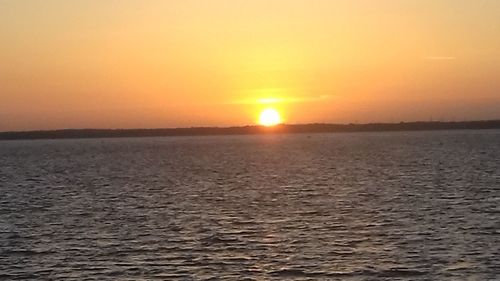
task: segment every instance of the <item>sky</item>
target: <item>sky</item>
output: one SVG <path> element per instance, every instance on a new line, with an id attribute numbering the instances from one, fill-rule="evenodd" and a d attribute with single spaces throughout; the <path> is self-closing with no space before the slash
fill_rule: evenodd
<path id="1" fill-rule="evenodd" d="M 349 123 L 445 120 L 500 119 L 500 0 L 490 0 L 196 0 L 0 0 L 0 131 L 75 128 L 139 128 L 252 125 L 257 122 L 259 112 L 267 108 L 276 108 L 284 123 Z"/>

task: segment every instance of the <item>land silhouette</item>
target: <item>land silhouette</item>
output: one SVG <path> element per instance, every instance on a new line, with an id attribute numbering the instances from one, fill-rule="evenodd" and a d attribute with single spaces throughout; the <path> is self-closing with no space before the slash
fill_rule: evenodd
<path id="1" fill-rule="evenodd" d="M 63 139 L 86 138 L 108 138 L 133 137 L 187 136 L 222 135 L 244 135 L 269 134 L 323 133 L 350 132 L 402 131 L 445 130 L 467 130 L 490 129 L 500 129 L 500 120 L 487 120 L 483 121 L 443 122 L 411 122 L 389 123 L 347 124 L 328 124 L 324 123 L 306 124 L 283 124 L 271 127 L 266 127 L 257 125 L 233 127 L 201 127 L 179 128 L 137 129 L 71 129 L 36 131 L 22 131 L 0 132 L 0 140 L 43 139 Z"/>

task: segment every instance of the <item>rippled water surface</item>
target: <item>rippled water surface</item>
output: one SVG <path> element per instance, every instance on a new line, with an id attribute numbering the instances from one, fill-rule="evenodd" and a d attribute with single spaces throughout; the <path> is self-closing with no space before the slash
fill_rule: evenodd
<path id="1" fill-rule="evenodd" d="M 500 274 L 500 131 L 429 132 L 200 137 L 28 141 L 0 142 L 0 279 L 133 280 L 476 280 L 499 280 Z"/>

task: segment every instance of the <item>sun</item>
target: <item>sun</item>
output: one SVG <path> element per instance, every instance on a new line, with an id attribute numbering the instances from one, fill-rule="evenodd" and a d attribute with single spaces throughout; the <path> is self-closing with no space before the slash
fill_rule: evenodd
<path id="1" fill-rule="evenodd" d="M 263 125 L 264 126 L 272 126 L 277 125 L 281 123 L 281 117 L 278 111 L 277 110 L 272 108 L 269 108 L 264 110 L 260 113 L 259 120 L 259 124 Z"/>

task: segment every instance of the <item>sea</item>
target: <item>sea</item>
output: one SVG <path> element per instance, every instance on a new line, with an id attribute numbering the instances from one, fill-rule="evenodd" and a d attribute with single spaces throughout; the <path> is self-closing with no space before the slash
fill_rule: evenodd
<path id="1" fill-rule="evenodd" d="M 500 130 L 471 130 L 467 131 L 441 131 L 266 135 L 7 141 L 0 141 L 0 280 L 500 280 Z"/>

